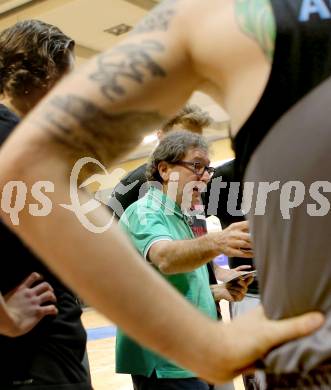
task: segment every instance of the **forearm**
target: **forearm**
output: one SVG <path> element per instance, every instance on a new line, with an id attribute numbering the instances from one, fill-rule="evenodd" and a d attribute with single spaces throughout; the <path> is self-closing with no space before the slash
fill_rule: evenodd
<path id="1" fill-rule="evenodd" d="M 159 268 L 162 273 L 167 274 L 174 274 L 178 273 L 189 272 L 208 262 L 219 254 L 219 249 L 210 238 L 209 234 L 195 239 L 168 241 L 161 241 L 152 246 L 149 252 L 149 260 Z"/>

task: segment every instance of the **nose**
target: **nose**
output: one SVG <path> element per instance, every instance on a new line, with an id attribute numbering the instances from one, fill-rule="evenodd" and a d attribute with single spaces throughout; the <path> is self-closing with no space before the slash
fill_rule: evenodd
<path id="1" fill-rule="evenodd" d="M 200 175 L 200 180 L 206 183 L 208 183 L 209 182 L 211 178 L 211 174 L 205 169 L 202 175 L 201 177 Z"/>

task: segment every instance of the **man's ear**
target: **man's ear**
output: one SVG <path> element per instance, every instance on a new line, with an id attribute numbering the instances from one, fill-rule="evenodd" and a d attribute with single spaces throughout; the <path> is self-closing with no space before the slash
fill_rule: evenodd
<path id="1" fill-rule="evenodd" d="M 163 161 L 162 161 L 158 164 L 158 168 L 159 174 L 161 177 L 163 181 L 167 183 L 169 180 L 170 175 L 171 171 L 170 166 L 167 162 Z"/>

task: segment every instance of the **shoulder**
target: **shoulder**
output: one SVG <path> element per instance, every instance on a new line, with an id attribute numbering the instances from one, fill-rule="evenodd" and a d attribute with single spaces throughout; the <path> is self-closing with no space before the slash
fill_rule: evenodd
<path id="1" fill-rule="evenodd" d="M 159 202 L 156 202 L 147 194 L 140 199 L 134 202 L 125 210 L 120 219 L 120 223 L 123 227 L 125 224 L 127 229 L 132 230 L 143 230 L 154 224 L 163 223 L 165 218 L 164 211 Z"/>
<path id="2" fill-rule="evenodd" d="M 146 195 L 143 197 L 135 201 L 128 206 L 123 213 L 119 221 L 122 225 L 127 219 L 131 220 L 129 221 L 139 219 L 139 215 L 148 211 L 148 204 L 147 197 Z"/>
<path id="3" fill-rule="evenodd" d="M 230 181 L 234 178 L 235 168 L 235 160 L 232 160 L 228 162 L 217 167 L 215 173 L 212 179 L 222 177 L 223 181 Z"/>
<path id="4" fill-rule="evenodd" d="M 147 181 L 145 176 L 146 168 L 146 164 L 140 166 L 134 170 L 128 173 L 115 187 L 113 191 L 108 205 L 116 214 L 119 219 L 125 210 L 127 210 L 131 205 L 145 194 L 147 190 L 147 186 L 144 185 Z"/>
<path id="5" fill-rule="evenodd" d="M 135 182 L 137 180 L 142 183 L 147 181 L 146 176 L 146 172 L 147 164 L 144 164 L 129 172 L 120 182 L 120 183 L 125 184 L 127 184 Z"/>

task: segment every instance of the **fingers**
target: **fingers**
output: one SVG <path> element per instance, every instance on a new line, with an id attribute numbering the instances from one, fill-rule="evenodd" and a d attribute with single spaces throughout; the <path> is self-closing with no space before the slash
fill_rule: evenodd
<path id="1" fill-rule="evenodd" d="M 242 300 L 245 296 L 248 290 L 247 284 L 241 282 L 243 282 L 244 281 L 240 280 L 234 284 L 229 284 L 227 287 L 228 290 L 235 300 Z"/>
<path id="2" fill-rule="evenodd" d="M 227 288 L 229 289 L 233 289 L 239 291 L 243 290 L 247 288 L 247 285 L 244 280 L 240 279 L 236 279 L 236 280 L 231 281 L 227 283 Z"/>
<path id="3" fill-rule="evenodd" d="M 50 291 L 47 291 L 39 295 L 39 303 L 42 304 L 48 302 L 55 302 L 57 301 L 56 297 L 54 293 Z"/>
<path id="4" fill-rule="evenodd" d="M 252 282 L 253 284 L 254 278 L 253 276 L 249 276 L 249 277 L 244 279 L 244 283 L 245 281 L 247 288 Z"/>
<path id="5" fill-rule="evenodd" d="M 40 295 L 44 293 L 45 292 L 49 291 L 53 292 L 54 291 L 50 284 L 46 282 L 43 282 L 37 285 L 33 288 L 32 287 L 32 292 L 36 294 L 36 295 Z"/>
<path id="6" fill-rule="evenodd" d="M 24 280 L 20 286 L 21 287 L 25 287 L 29 288 L 35 283 L 41 280 L 42 280 L 42 276 L 38 273 L 37 272 L 33 272 Z"/>
<path id="7" fill-rule="evenodd" d="M 241 222 L 237 222 L 230 225 L 230 227 L 240 230 L 244 232 L 249 232 L 249 226 L 248 221 L 243 221 Z"/>
<path id="8" fill-rule="evenodd" d="M 240 231 L 237 231 L 237 235 L 236 233 L 237 238 L 246 242 L 251 243 L 251 237 L 249 233 Z"/>
<path id="9" fill-rule="evenodd" d="M 248 232 L 248 225 L 247 220 L 243 222 L 233 224 L 219 233 L 220 244 L 220 250 L 226 255 L 231 257 L 235 257 L 250 258 L 254 257 L 250 235 Z"/>
<path id="10" fill-rule="evenodd" d="M 234 289 L 228 289 L 228 293 L 229 292 L 231 296 L 233 301 L 240 301 L 244 298 L 247 291 L 240 290 Z"/>
<path id="11" fill-rule="evenodd" d="M 230 235 L 232 242 L 233 246 L 240 248 L 248 249 L 252 249 L 253 245 L 252 244 L 251 236 L 247 229 L 247 223 L 246 221 L 244 222 L 230 225 Z"/>
<path id="12" fill-rule="evenodd" d="M 238 289 L 247 289 L 247 281 L 248 277 L 247 279 L 243 278 L 245 277 L 243 276 L 244 277 L 236 281 L 236 284 L 232 287 L 236 287 Z"/>
<path id="13" fill-rule="evenodd" d="M 234 244 L 240 249 L 252 250 L 252 244 L 250 240 L 243 240 L 241 239 L 239 240 Z"/>
<path id="14" fill-rule="evenodd" d="M 271 321 L 270 328 L 268 331 L 268 338 L 269 344 L 266 348 L 270 348 L 290 340 L 306 336 L 310 334 L 322 326 L 324 322 L 324 316 L 320 313 L 316 312 L 312 312 L 299 316 L 289 319 L 278 321 Z"/>
<path id="15" fill-rule="evenodd" d="M 254 253 L 252 251 L 246 250 L 236 249 L 232 249 L 227 252 L 227 254 L 228 256 L 233 257 L 249 258 L 253 258 L 254 257 Z"/>
<path id="16" fill-rule="evenodd" d="M 254 280 L 253 276 L 248 278 L 242 279 L 236 279 L 235 281 L 227 283 L 226 287 L 230 293 L 233 297 L 234 301 L 241 301 L 245 296 L 248 290 L 248 288 L 249 284 Z"/>
<path id="17" fill-rule="evenodd" d="M 242 288 L 247 289 L 250 284 L 251 284 L 254 279 L 254 277 L 252 276 L 247 276 L 243 275 L 240 279 L 236 280 L 234 286 L 237 286 Z"/>
<path id="18" fill-rule="evenodd" d="M 54 316 L 58 314 L 58 309 L 54 306 L 56 305 L 49 305 L 45 306 L 41 306 L 39 310 L 39 314 L 40 318 L 41 319 L 46 316 L 49 315 L 54 315 Z"/>
<path id="19" fill-rule="evenodd" d="M 220 285 L 215 285 L 211 286 L 212 291 L 215 301 L 218 302 L 222 299 L 224 299 L 230 302 L 233 302 L 234 300 L 234 299 L 231 293 L 228 288 L 224 285 L 222 284 L 218 284 Z"/>
<path id="20" fill-rule="evenodd" d="M 252 267 L 251 265 L 243 265 L 239 266 L 233 269 L 233 270 L 238 272 L 241 271 L 249 269 L 253 268 Z"/>
<path id="21" fill-rule="evenodd" d="M 237 289 L 235 286 L 229 285 L 228 287 L 227 285 L 227 290 L 232 294 L 236 294 L 241 293 L 242 289 L 237 287 Z"/>
<path id="22" fill-rule="evenodd" d="M 226 287 L 228 291 L 231 295 L 233 299 L 233 301 L 241 301 L 245 296 L 248 290 L 248 285 L 245 280 L 241 279 L 236 279 L 235 281 L 227 283 Z"/>

